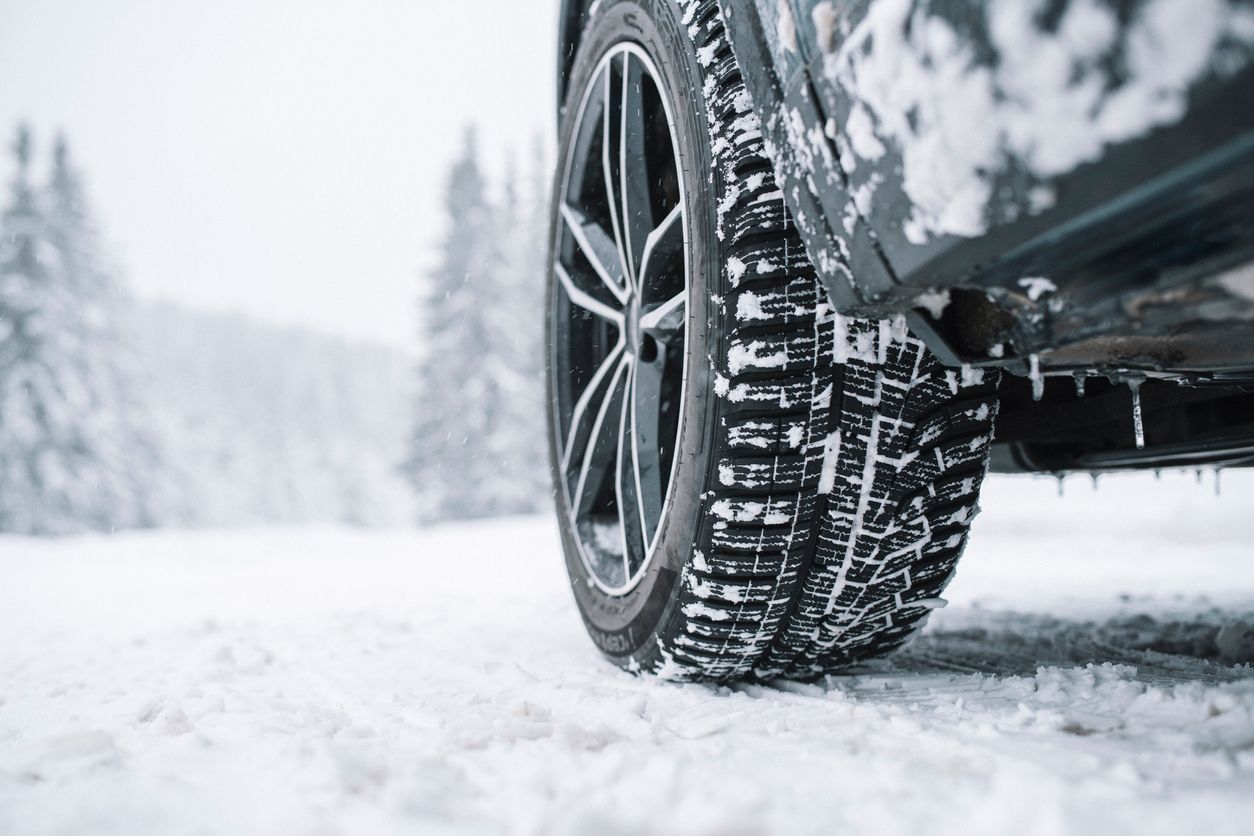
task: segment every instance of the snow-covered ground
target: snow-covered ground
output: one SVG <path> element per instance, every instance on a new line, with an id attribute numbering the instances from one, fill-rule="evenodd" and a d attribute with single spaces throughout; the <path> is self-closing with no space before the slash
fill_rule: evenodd
<path id="1" fill-rule="evenodd" d="M 1222 497 L 1184 477 L 1107 479 L 1095 493 L 1086 479 L 1071 479 L 1061 500 L 1053 481 L 993 479 L 971 549 L 927 633 L 895 661 L 821 684 L 716 688 L 636 679 L 603 663 L 586 640 L 568 595 L 551 522 L 523 519 L 416 532 L 375 533 L 338 529 L 132 535 L 47 542 L 0 538 L 0 834 L 189 834 L 558 833 L 622 834 L 893 833 L 1249 833 L 1254 811 L 1254 475 L 1225 474 Z"/>

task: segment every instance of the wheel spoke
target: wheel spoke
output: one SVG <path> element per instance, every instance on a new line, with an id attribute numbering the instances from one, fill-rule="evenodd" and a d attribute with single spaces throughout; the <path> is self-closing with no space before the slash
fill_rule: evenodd
<path id="1" fill-rule="evenodd" d="M 623 557 L 626 576 L 631 578 L 637 566 L 642 565 L 647 550 L 639 497 L 639 482 L 636 467 L 634 423 L 634 367 L 639 364 L 629 361 L 632 368 L 628 370 L 626 395 L 624 399 L 620 418 L 618 451 L 616 467 L 616 501 L 623 540 Z"/>
<path id="2" fill-rule="evenodd" d="M 575 280 L 559 261 L 554 266 L 555 272 L 562 287 L 573 304 L 593 314 L 614 324 L 622 332 L 624 325 L 624 316 L 622 311 L 605 304 L 598 300 L 590 293 L 577 286 Z"/>
<path id="3" fill-rule="evenodd" d="M 607 394 L 605 390 L 607 383 L 620 366 L 625 348 L 622 338 L 618 342 L 602 362 L 580 396 L 573 409 L 563 451 L 563 470 L 572 477 L 571 468 L 574 463 L 582 463 L 583 454 L 587 449 L 597 415 Z"/>
<path id="4" fill-rule="evenodd" d="M 613 68 L 617 62 L 616 58 L 608 64 L 604 71 L 603 93 L 605 104 L 603 113 L 602 148 L 602 172 L 614 236 L 615 253 L 624 282 L 624 288 L 630 291 L 633 282 L 630 264 L 625 255 L 624 232 L 620 215 L 621 210 L 619 180 L 614 166 L 621 161 L 614 147 L 617 132 L 621 130 L 615 123 L 616 116 L 621 122 L 621 107 L 614 107 L 620 96 L 614 82 Z"/>
<path id="5" fill-rule="evenodd" d="M 659 225 L 650 232 L 645 241 L 640 263 L 640 277 L 639 284 L 644 291 L 664 277 L 660 276 L 652 276 L 654 262 L 668 259 L 673 256 L 683 257 L 683 205 L 677 205 L 668 214 Z"/>
<path id="6" fill-rule="evenodd" d="M 641 330 L 663 344 L 670 342 L 679 332 L 686 320 L 687 308 L 687 290 L 677 294 L 640 317 L 639 324 Z"/>
<path id="7" fill-rule="evenodd" d="M 654 225 L 649 194 L 649 174 L 646 144 L 646 115 L 644 103 L 645 72 L 643 64 L 627 53 L 624 58 L 620 114 L 621 132 L 619 147 L 620 159 L 619 163 L 623 242 L 628 272 L 639 292 L 643 277 L 643 256 L 648 236 Z"/>
<path id="8" fill-rule="evenodd" d="M 600 226 L 590 220 L 578 210 L 562 202 L 560 209 L 563 218 L 584 255 L 605 286 L 621 304 L 625 304 L 628 297 L 626 286 L 626 280 L 617 246 Z"/>
<path id="9" fill-rule="evenodd" d="M 586 105 L 585 118 L 580 123 L 572 141 L 573 149 L 570 161 L 571 169 L 565 192 L 562 197 L 573 205 L 579 205 L 585 191 L 590 184 L 603 182 L 603 176 L 604 114 L 610 103 L 602 95 L 591 95 Z"/>
<path id="10" fill-rule="evenodd" d="M 618 362 L 592 424 L 577 476 L 573 499 L 574 512 L 577 516 L 582 510 L 590 506 L 600 492 L 611 467 L 615 465 L 619 436 L 616 420 L 626 394 L 629 363 L 624 357 Z"/>
<path id="11" fill-rule="evenodd" d="M 660 456 L 659 419 L 663 381 L 666 359 L 665 348 L 661 347 L 653 363 L 637 362 L 633 370 L 632 405 L 633 416 L 632 453 L 636 482 L 635 487 L 641 527 L 645 537 L 646 550 L 651 547 L 661 515 L 663 486 L 660 479 L 661 463 Z"/>

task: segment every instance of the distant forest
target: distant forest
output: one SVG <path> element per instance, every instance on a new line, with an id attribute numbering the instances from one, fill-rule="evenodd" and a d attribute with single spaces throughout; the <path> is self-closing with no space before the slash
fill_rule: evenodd
<path id="1" fill-rule="evenodd" d="M 391 525 L 531 512 L 546 506 L 540 340 L 545 228 L 544 161 L 538 145 L 523 176 L 512 166 L 499 188 L 486 183 L 471 132 L 446 182 L 447 225 L 437 270 L 416 280 L 416 327 L 424 350 L 417 360 L 391 348 L 359 344 L 298 329 L 133 299 L 103 252 L 84 184 L 64 138 L 57 138 L 40 160 L 29 130 L 22 125 L 10 146 L 15 170 L 0 212 L 0 532 L 43 536 L 152 527 L 322 523 Z"/>

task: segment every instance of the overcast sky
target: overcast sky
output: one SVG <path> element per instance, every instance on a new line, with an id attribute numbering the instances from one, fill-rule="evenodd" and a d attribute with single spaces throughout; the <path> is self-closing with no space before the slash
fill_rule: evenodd
<path id="1" fill-rule="evenodd" d="M 445 169 L 460 145 L 464 124 L 479 124 L 483 156 L 498 169 L 508 147 L 526 154 L 535 133 L 551 131 L 556 0 L 95 0 L 0 0 L 0 126 L 9 136 L 18 119 L 28 119 L 42 142 L 63 128 L 84 171 L 112 254 L 138 295 L 221 309 L 402 345 L 413 343 L 416 276 L 430 261 L 441 223 L 440 204 Z"/>

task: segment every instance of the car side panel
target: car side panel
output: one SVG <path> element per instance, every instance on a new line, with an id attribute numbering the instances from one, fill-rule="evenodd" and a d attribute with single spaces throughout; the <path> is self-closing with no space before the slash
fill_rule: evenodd
<path id="1" fill-rule="evenodd" d="M 870 314 L 909 307 L 930 288 L 965 286 L 1014 287 L 1024 277 L 1049 277 L 1072 232 L 1099 239 L 1125 232 L 1106 229 L 1119 208 L 1179 186 L 1184 173 L 1241 152 L 1254 134 L 1254 112 L 1248 93 L 1254 83 L 1254 2 L 1248 0 L 773 0 L 723 4 L 735 50 L 748 80 L 786 192 L 810 251 L 839 307 L 847 312 Z M 1071 275 L 1085 268 L 1074 258 L 1058 265 Z"/>

